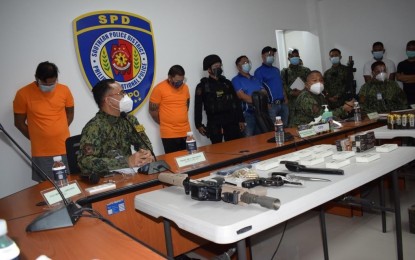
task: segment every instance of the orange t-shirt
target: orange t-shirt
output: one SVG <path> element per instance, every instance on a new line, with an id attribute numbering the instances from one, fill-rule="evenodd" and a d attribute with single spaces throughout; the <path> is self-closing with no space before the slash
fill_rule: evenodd
<path id="1" fill-rule="evenodd" d="M 190 98 L 189 89 L 187 85 L 183 84 L 180 88 L 176 89 L 169 84 L 167 80 L 164 80 L 157 85 L 153 90 L 150 98 L 150 102 L 160 105 L 159 106 L 160 132 L 161 138 L 171 138 L 186 137 L 187 132 L 191 131 L 188 118 L 188 110 L 187 103 Z"/>
<path id="2" fill-rule="evenodd" d="M 20 89 L 16 94 L 13 104 L 14 114 L 27 114 L 27 122 L 31 144 L 32 156 L 38 157 L 43 156 L 53 156 L 62 154 L 66 154 L 65 141 L 69 136 L 69 128 L 65 108 L 74 106 L 74 99 L 68 87 L 58 83 L 52 92 L 42 92 L 34 81 L 32 83 Z"/>

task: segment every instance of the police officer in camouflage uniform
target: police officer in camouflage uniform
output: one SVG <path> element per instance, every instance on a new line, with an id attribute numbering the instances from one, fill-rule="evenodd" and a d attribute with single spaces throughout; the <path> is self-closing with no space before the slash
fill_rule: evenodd
<path id="1" fill-rule="evenodd" d="M 322 74 L 318 71 L 311 71 L 307 77 L 304 90 L 301 93 L 296 100 L 293 121 L 293 126 L 296 126 L 310 123 L 312 121 L 316 118 L 322 115 L 324 111 L 323 105 L 327 105 L 327 101 L 323 95 L 321 94 L 324 89 L 324 82 Z M 342 106 L 336 109 L 332 110 L 333 116 L 340 117 L 346 116 L 353 108 L 353 100 L 348 102 L 347 102 Z"/>
<path id="2" fill-rule="evenodd" d="M 374 112 L 383 113 L 387 113 L 391 111 L 404 109 L 408 108 L 406 95 L 403 91 L 394 80 L 389 80 L 386 68 L 385 63 L 381 61 L 378 61 L 373 63 L 371 67 L 372 71 L 372 79 L 366 83 L 362 86 L 359 92 L 359 102 L 361 106 L 364 113 L 370 113 Z"/>
<path id="3" fill-rule="evenodd" d="M 291 89 L 290 86 L 299 76 L 304 83 L 307 76 L 310 72 L 309 68 L 302 66 L 300 58 L 298 49 L 295 49 L 288 53 L 288 59 L 290 62 L 289 68 L 284 68 L 281 72 L 281 76 L 285 92 L 288 96 L 288 105 L 290 113 L 289 114 L 289 125 L 293 125 L 293 121 L 294 113 L 291 112 L 295 109 L 296 100 L 301 91 L 297 89 Z"/>
<path id="4" fill-rule="evenodd" d="M 324 87 L 326 94 L 326 99 L 328 100 L 328 104 L 330 109 L 335 109 L 339 107 L 343 106 L 346 97 L 349 69 L 349 68 L 341 63 L 341 50 L 334 48 L 329 52 L 330 60 L 333 66 L 324 73 Z"/>
<path id="5" fill-rule="evenodd" d="M 80 153 L 78 156 L 78 163 L 82 173 L 107 173 L 109 170 L 130 167 L 139 167 L 151 162 L 154 160 L 149 149 L 152 149 L 151 143 L 146 134 L 143 127 L 134 116 L 125 114 L 132 110 L 132 100 L 123 90 L 120 84 L 111 79 L 107 79 L 99 82 L 94 86 L 92 90 L 95 101 L 100 109 L 97 113 L 85 126 L 82 131 L 82 135 L 80 143 Z M 131 146 L 134 146 L 135 151 L 132 155 Z"/>
<path id="6" fill-rule="evenodd" d="M 212 54 L 204 58 L 203 63 L 203 70 L 208 71 L 209 77 L 202 78 L 195 91 L 195 124 L 200 134 L 209 138 L 212 143 L 220 143 L 224 137 L 225 141 L 233 140 L 242 137 L 245 126 L 245 120 L 242 111 L 241 104 L 236 94 L 231 82 L 222 75 L 222 61 L 218 55 Z M 206 112 L 207 118 L 207 128 L 202 123 L 203 116 L 202 113 L 203 107 Z"/>

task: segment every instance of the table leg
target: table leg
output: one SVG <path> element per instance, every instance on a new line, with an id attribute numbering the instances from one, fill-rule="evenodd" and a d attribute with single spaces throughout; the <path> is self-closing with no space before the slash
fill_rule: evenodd
<path id="1" fill-rule="evenodd" d="M 392 174 L 393 193 L 394 199 L 395 218 L 396 232 L 397 246 L 398 260 L 402 260 L 403 258 L 403 254 L 402 233 L 401 218 L 400 199 L 399 195 L 398 174 L 398 170 L 395 170 Z"/>
<path id="2" fill-rule="evenodd" d="M 325 212 L 324 207 L 320 207 L 320 222 L 322 237 L 323 249 L 324 255 L 324 259 L 327 260 L 329 259 L 328 248 L 327 236 L 325 220 Z"/>
<path id="3" fill-rule="evenodd" d="M 379 188 L 380 204 L 381 208 L 384 208 L 385 206 L 385 194 L 384 181 L 384 177 L 381 177 L 380 180 L 379 184 Z M 386 211 L 382 210 L 381 211 L 382 231 L 384 233 L 386 233 Z"/>
<path id="4" fill-rule="evenodd" d="M 165 238 L 167 254 L 168 259 L 174 259 L 173 249 L 172 240 L 171 229 L 170 225 L 170 221 L 167 219 L 163 219 L 164 227 Z"/>
<path id="5" fill-rule="evenodd" d="M 247 259 L 246 254 L 246 244 L 245 239 L 243 239 L 237 242 L 237 246 L 238 260 L 245 260 Z"/>

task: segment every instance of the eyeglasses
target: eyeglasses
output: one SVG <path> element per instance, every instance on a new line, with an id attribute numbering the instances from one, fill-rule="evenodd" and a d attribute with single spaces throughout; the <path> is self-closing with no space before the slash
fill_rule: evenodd
<path id="1" fill-rule="evenodd" d="M 38 84 L 41 85 L 48 86 L 52 86 L 56 84 L 57 84 L 58 80 L 55 81 L 50 83 L 47 83 L 40 80 L 38 80 Z"/>
<path id="2" fill-rule="evenodd" d="M 117 95 L 121 97 L 124 97 L 127 93 L 123 90 L 121 90 L 121 91 L 117 93 L 110 94 L 107 96 L 113 96 Z"/>
<path id="3" fill-rule="evenodd" d="M 251 64 L 251 61 L 249 60 L 244 60 L 246 61 L 242 61 L 241 60 L 240 65 L 248 64 Z"/>

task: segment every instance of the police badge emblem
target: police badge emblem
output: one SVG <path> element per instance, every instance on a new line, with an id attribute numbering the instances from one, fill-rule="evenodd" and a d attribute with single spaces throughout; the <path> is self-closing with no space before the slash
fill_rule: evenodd
<path id="1" fill-rule="evenodd" d="M 133 112 L 140 107 L 148 95 L 154 80 L 155 70 L 155 56 L 153 36 L 151 22 L 140 16 L 131 13 L 116 11 L 98 11 L 85 14 L 74 19 L 73 24 L 73 29 L 75 45 L 79 64 L 83 75 L 90 89 L 97 83 L 102 80 L 111 78 L 119 82 L 123 89 L 132 99 L 134 103 Z"/>

